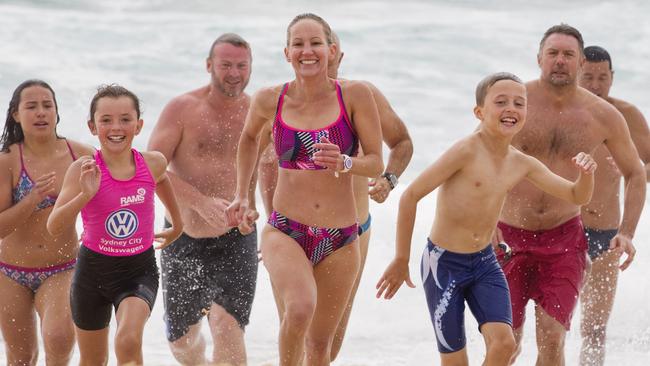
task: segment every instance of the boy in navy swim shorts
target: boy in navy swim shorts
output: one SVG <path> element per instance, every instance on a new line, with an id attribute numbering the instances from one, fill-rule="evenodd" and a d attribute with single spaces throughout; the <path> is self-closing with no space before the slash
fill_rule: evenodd
<path id="1" fill-rule="evenodd" d="M 519 181 L 526 179 L 548 193 L 576 204 L 584 204 L 590 200 L 593 188 L 593 172 L 597 166 L 589 154 L 579 153 L 572 159 L 580 173 L 574 183 L 554 174 L 539 161 L 518 151 L 510 145 L 513 136 L 523 128 L 527 109 L 526 89 L 519 78 L 509 73 L 498 73 L 487 76 L 477 86 L 474 114 L 481 122 L 479 128 L 471 135 L 456 143 L 409 185 L 401 197 L 397 222 L 396 255 L 377 284 L 377 297 L 392 298 L 403 282 L 413 288 L 408 269 L 411 242 L 418 201 L 440 186 L 435 217 L 421 263 L 423 285 L 443 365 L 468 365 L 463 311 L 467 303 L 478 323 L 487 347 L 484 365 L 508 365 L 515 348 L 515 341 L 512 329 L 512 309 L 507 281 L 497 261 L 491 241 L 506 194 Z"/>

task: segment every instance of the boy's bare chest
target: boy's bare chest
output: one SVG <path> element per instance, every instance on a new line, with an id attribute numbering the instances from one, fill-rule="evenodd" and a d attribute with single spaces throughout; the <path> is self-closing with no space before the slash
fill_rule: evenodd
<path id="1" fill-rule="evenodd" d="M 485 159 L 480 159 L 467 168 L 460 178 L 464 181 L 463 189 L 479 198 L 481 197 L 492 198 L 504 195 L 522 178 L 521 167 L 516 166 L 511 160 L 496 162 Z"/>

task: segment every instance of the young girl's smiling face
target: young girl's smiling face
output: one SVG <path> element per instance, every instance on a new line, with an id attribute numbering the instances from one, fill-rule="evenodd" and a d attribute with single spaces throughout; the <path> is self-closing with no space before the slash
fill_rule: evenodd
<path id="1" fill-rule="evenodd" d="M 98 100 L 96 105 L 96 109 L 91 121 L 89 121 L 89 127 L 92 133 L 99 138 L 102 149 L 114 152 L 119 152 L 131 148 L 133 138 L 139 133 L 144 122 L 138 118 L 138 113 L 135 107 L 134 101 L 128 96 L 120 96 L 116 98 L 112 97 L 103 97 Z"/>

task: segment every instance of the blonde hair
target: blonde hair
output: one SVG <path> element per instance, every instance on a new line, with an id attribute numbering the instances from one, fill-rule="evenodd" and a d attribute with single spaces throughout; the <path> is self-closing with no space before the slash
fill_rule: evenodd
<path id="1" fill-rule="evenodd" d="M 225 33 L 218 37 L 212 44 L 209 51 L 208 58 L 212 58 L 214 49 L 218 44 L 227 43 L 233 46 L 243 48 L 247 50 L 251 53 L 251 49 L 249 44 L 244 38 L 237 34 L 233 33 Z"/>
<path id="2" fill-rule="evenodd" d="M 518 83 L 523 84 L 522 80 L 514 74 L 507 72 L 500 72 L 491 74 L 486 77 L 479 82 L 476 88 L 476 106 L 482 107 L 489 89 L 496 83 L 503 80 L 510 80 Z"/>
<path id="3" fill-rule="evenodd" d="M 289 46 L 290 40 L 290 36 L 291 28 L 297 23 L 302 20 L 309 19 L 313 20 L 319 23 L 322 27 L 325 34 L 328 45 L 331 45 L 333 42 L 332 32 L 330 27 L 328 23 L 321 17 L 315 14 L 311 13 L 304 13 L 296 16 L 289 24 L 287 28 L 287 46 Z"/>

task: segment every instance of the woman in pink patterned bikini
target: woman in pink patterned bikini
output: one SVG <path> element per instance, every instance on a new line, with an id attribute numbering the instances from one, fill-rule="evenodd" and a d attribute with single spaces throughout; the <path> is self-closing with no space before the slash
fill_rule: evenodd
<path id="1" fill-rule="evenodd" d="M 254 96 L 240 141 L 237 159 L 238 165 L 237 193 L 227 212 L 230 226 L 246 220 L 248 209 L 247 189 L 254 169 L 259 136 L 267 123 L 273 123 L 273 138 L 279 162 L 278 182 L 273 201 L 274 210 L 262 233 L 261 252 L 276 293 L 276 301 L 282 318 L 279 340 L 280 365 L 297 365 L 304 356 L 306 364 L 329 365 L 330 350 L 335 330 L 344 311 L 359 267 L 358 226 L 352 188 L 352 174 L 376 177 L 382 172 L 381 139 L 378 113 L 370 89 L 361 82 L 333 80 L 327 76 L 328 62 L 333 59 L 336 52 L 329 25 L 313 13 L 296 16 L 288 28 L 285 54 L 295 71 L 295 80 L 285 84 L 261 90 Z M 355 156 L 360 142 L 365 156 Z"/>
<path id="2" fill-rule="evenodd" d="M 170 183 L 166 175 L 167 160 L 158 152 L 139 152 L 132 148 L 132 139 L 140 132 L 143 122 L 140 118 L 139 100 L 133 93 L 117 85 L 101 86 L 91 102 L 89 128 L 99 139 L 102 148 L 91 157 L 86 157 L 72 164 L 66 174 L 61 193 L 48 220 L 47 229 L 55 234 L 69 226 L 74 226 L 77 216 L 81 212 L 84 230 L 70 293 L 70 304 L 78 338 L 81 365 L 105 365 L 108 361 L 108 345 L 109 325 L 113 308 L 116 312 L 117 326 L 115 337 L 115 351 L 118 364 L 143 365 L 142 340 L 144 326 L 154 305 L 158 287 L 158 271 L 153 247 L 154 237 L 161 242 L 157 249 L 167 246 L 182 233 L 182 225 L 179 209 Z M 172 226 L 161 233 L 154 235 L 154 192 L 170 212 Z"/>
<path id="3" fill-rule="evenodd" d="M 0 169 L 0 323 L 6 350 L 6 365 L 35 365 L 38 357 L 38 316 L 47 365 L 68 365 L 74 346 L 74 330 L 70 315 L 68 294 L 78 247 L 77 233 L 74 225 L 65 228 L 57 238 L 47 232 L 46 221 L 59 192 L 66 170 L 78 156 L 93 154 L 94 150 L 89 146 L 59 137 L 56 130 L 59 119 L 55 93 L 48 84 L 40 80 L 29 80 L 22 83 L 16 88 L 10 101 L 3 133 L 1 138 Z"/>

